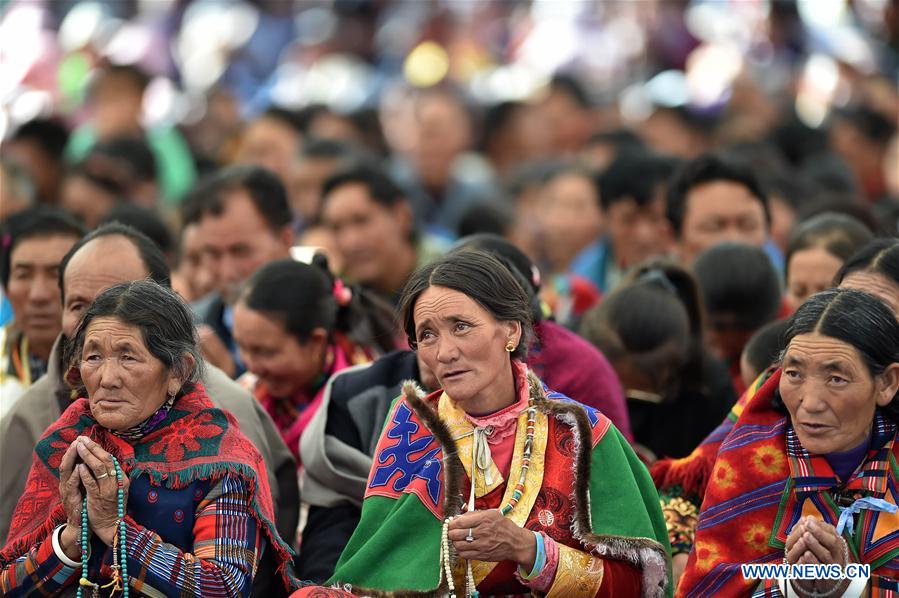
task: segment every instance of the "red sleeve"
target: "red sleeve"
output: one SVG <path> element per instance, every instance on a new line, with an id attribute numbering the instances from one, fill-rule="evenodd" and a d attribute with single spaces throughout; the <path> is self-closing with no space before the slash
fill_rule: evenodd
<path id="1" fill-rule="evenodd" d="M 641 596 L 641 572 L 631 564 L 616 560 L 605 559 L 604 564 L 604 571 L 602 583 L 596 597 L 599 598 L 627 596 Z"/>

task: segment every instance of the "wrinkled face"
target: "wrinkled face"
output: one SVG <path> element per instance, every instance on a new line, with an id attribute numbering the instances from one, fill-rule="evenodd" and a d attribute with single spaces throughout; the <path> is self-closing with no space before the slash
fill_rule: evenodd
<path id="1" fill-rule="evenodd" d="M 723 180 L 705 183 L 693 188 L 688 192 L 680 239 L 680 252 L 684 263 L 692 263 L 696 256 L 704 250 L 725 241 L 741 242 L 761 248 L 765 242 L 767 231 L 764 207 L 760 201 L 751 194 L 747 188 L 736 182 Z"/>
<path id="2" fill-rule="evenodd" d="M 505 348 L 510 339 L 516 346 L 521 338 L 521 325 L 517 322 L 501 322 L 475 301 L 461 292 L 441 286 L 431 286 L 421 294 L 415 304 L 413 312 L 418 357 L 434 375 L 441 388 L 456 402 L 471 414 L 469 407 L 490 402 L 493 397 L 500 396 L 498 386 L 506 381 L 511 368 L 509 354 Z"/>
<path id="3" fill-rule="evenodd" d="M 865 292 L 875 296 L 885 302 L 891 309 L 899 320 L 899 286 L 894 282 L 885 276 L 877 273 L 861 272 L 856 272 L 846 276 L 840 284 L 840 288 L 851 288 Z"/>
<path id="4" fill-rule="evenodd" d="M 842 260 L 820 247 L 806 249 L 793 252 L 787 265 L 787 298 L 793 310 L 797 309 L 805 300 L 815 293 L 831 288 L 833 284 L 833 280 L 843 263 Z"/>
<path id="5" fill-rule="evenodd" d="M 93 240 L 82 247 L 71 257 L 64 274 L 63 333 L 71 339 L 85 311 L 98 295 L 115 284 L 148 278 L 149 274 L 135 246 L 125 237 L 110 235 Z"/>
<path id="6" fill-rule="evenodd" d="M 140 328 L 125 323 L 114 317 L 99 317 L 90 322 L 86 332 L 80 367 L 81 377 L 88 394 L 91 412 L 99 423 L 110 430 L 125 430 L 145 420 L 164 403 L 168 395 L 178 393 L 183 381 L 175 377 L 163 363 L 153 355 L 146 346 Z"/>
<path id="7" fill-rule="evenodd" d="M 406 205 L 401 203 L 391 207 L 383 206 L 372 199 L 364 184 L 346 184 L 335 189 L 328 197 L 323 210 L 323 220 L 331 231 L 347 275 L 357 282 L 387 292 L 396 291 L 389 288 L 389 281 L 395 278 L 393 270 L 404 261 L 402 256 L 409 251 L 409 232 L 412 224 L 410 211 Z"/>
<path id="8" fill-rule="evenodd" d="M 317 329 L 304 344 L 286 331 L 281 323 L 260 312 L 250 309 L 241 301 L 234 308 L 234 337 L 240 351 L 241 359 L 248 369 L 267 385 L 271 393 L 277 397 L 290 398 L 303 391 L 321 374 L 326 346 L 327 333 L 322 329 Z"/>
<path id="9" fill-rule="evenodd" d="M 627 268 L 651 258 L 665 255 L 669 249 L 671 241 L 671 228 L 665 213 L 665 197 L 659 193 L 654 200 L 641 207 L 631 198 L 613 203 L 605 213 L 605 221 L 615 257 L 620 266 Z"/>
<path id="10" fill-rule="evenodd" d="M 203 249 L 204 267 L 208 268 L 225 302 L 229 304 L 233 303 L 242 284 L 259 269 L 270 261 L 288 258 L 292 237 L 289 227 L 278 233 L 273 232 L 244 190 L 234 190 L 224 200 L 224 208 L 221 214 L 205 214 L 199 222 L 199 232 Z"/>
<path id="11" fill-rule="evenodd" d="M 58 281 L 58 271 L 60 262 L 78 239 L 70 235 L 53 235 L 24 239 L 16 245 L 10 256 L 10 275 L 6 292 L 14 311 L 16 325 L 24 334 L 32 346 L 48 347 L 52 345 L 61 328 L 62 306 Z"/>
<path id="12" fill-rule="evenodd" d="M 545 242 L 546 249 L 556 270 L 566 270 L 571 260 L 582 250 L 597 239 L 602 229 L 602 218 L 595 186 L 589 178 L 581 174 L 569 173 L 557 177 L 548 183 L 543 190 L 541 202 L 541 215 L 542 227 L 546 237 Z"/>
<path id="13" fill-rule="evenodd" d="M 796 335 L 788 345 L 783 362 L 783 371 L 779 388 L 800 442 L 811 453 L 821 455 L 849 450 L 862 444 L 870 433 L 876 406 L 888 405 L 896 391 L 896 383 L 889 384 L 885 376 L 872 377 L 857 350 L 851 345 L 840 340 L 817 333 Z"/>
<path id="14" fill-rule="evenodd" d="M 271 118 L 262 117 L 248 126 L 241 141 L 236 160 L 238 164 L 252 164 L 262 166 L 274 172 L 285 185 L 289 184 L 292 165 L 300 147 L 301 139 L 300 135 L 285 124 Z"/>

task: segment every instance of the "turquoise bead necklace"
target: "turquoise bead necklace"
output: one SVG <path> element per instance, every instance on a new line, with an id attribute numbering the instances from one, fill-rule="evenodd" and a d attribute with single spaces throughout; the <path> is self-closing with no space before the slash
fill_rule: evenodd
<path id="1" fill-rule="evenodd" d="M 126 540 L 124 492 L 124 477 L 118 460 L 112 456 L 117 484 L 117 512 L 118 528 L 117 533 L 113 540 L 113 580 L 104 586 L 91 582 L 88 578 L 89 534 L 89 526 L 87 510 L 87 496 L 83 497 L 81 513 L 81 564 L 82 572 L 77 591 L 77 597 L 82 598 L 84 587 L 92 588 L 92 596 L 98 597 L 100 589 L 111 588 L 110 596 L 117 591 L 122 591 L 123 598 L 127 598 L 129 594 L 129 588 L 127 567 Z"/>

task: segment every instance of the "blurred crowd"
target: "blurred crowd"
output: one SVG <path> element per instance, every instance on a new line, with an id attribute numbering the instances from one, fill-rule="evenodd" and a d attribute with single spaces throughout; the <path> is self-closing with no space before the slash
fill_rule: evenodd
<path id="1" fill-rule="evenodd" d="M 131 278 L 121 273 L 136 246 L 146 273 L 154 274 L 138 243 L 130 249 L 109 246 L 80 275 L 71 248 L 88 232 L 128 225 L 150 239 L 164 258 L 172 286 L 194 308 L 203 356 L 258 398 L 295 459 L 301 462 L 300 440 L 320 402 L 325 382 L 340 370 L 409 347 L 392 320 L 394 308 L 409 274 L 474 235 L 511 246 L 539 318 L 558 328 L 554 342 L 579 349 L 552 357 L 570 365 L 581 359 L 614 388 L 597 400 L 648 464 L 662 457 L 686 457 L 720 421 L 777 354 L 784 319 L 811 295 L 831 286 L 844 261 L 876 237 L 899 237 L 899 3 L 894 0 L 564 2 L 555 0 L 21 0 L 0 3 L 0 223 L 2 223 L 2 413 L 7 413 L 26 389 L 52 368 L 56 341 L 104 286 Z"/>
<path id="2" fill-rule="evenodd" d="M 173 286 L 197 308 L 206 357 L 235 377 L 260 360 L 237 346 L 233 306 L 245 281 L 270 260 L 325 255 L 331 272 L 391 305 L 411 272 L 469 234 L 492 233 L 510 240 L 532 260 L 545 316 L 589 336 L 607 352 L 610 334 L 627 347 L 620 325 L 639 302 L 631 299 L 594 309 L 601 299 L 650 271 L 687 279 L 687 325 L 703 353 L 729 367 L 737 394 L 752 375 L 740 376 L 740 352 L 754 332 L 829 284 L 841 261 L 871 236 L 897 234 L 899 185 L 896 3 L 883 0 L 809 2 L 314 2 L 196 2 L 9 2 L 4 8 L 2 208 L 5 250 L 11 245 L 18 214 L 51 205 L 73 215 L 88 231 L 109 220 L 133 225 L 157 243 L 173 272 Z M 44 370 L 61 306 L 53 288 L 22 294 L 35 272 L 20 276 L 6 251 L 4 321 L 53 323 L 30 341 L 33 374 Z M 66 253 L 67 246 L 37 249 L 47 268 Z M 640 381 L 653 393 L 664 383 Z M 384 347 L 365 347 L 370 358 Z"/>

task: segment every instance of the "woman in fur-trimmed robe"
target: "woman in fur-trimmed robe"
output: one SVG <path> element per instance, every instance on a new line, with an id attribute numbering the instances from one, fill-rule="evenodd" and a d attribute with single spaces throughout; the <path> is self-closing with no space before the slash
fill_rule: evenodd
<path id="1" fill-rule="evenodd" d="M 375 456 L 359 526 L 341 557 L 331 582 L 339 588 L 304 588 L 299 595 L 437 595 L 660 596 L 668 594 L 668 548 L 665 525 L 650 477 L 620 433 L 603 414 L 547 389 L 523 364 L 530 313 L 527 297 L 508 269 L 494 258 L 480 252 L 464 251 L 448 255 L 411 276 L 400 307 L 406 331 L 423 364 L 432 370 L 442 388 L 427 397 L 410 383 L 390 410 Z"/>

